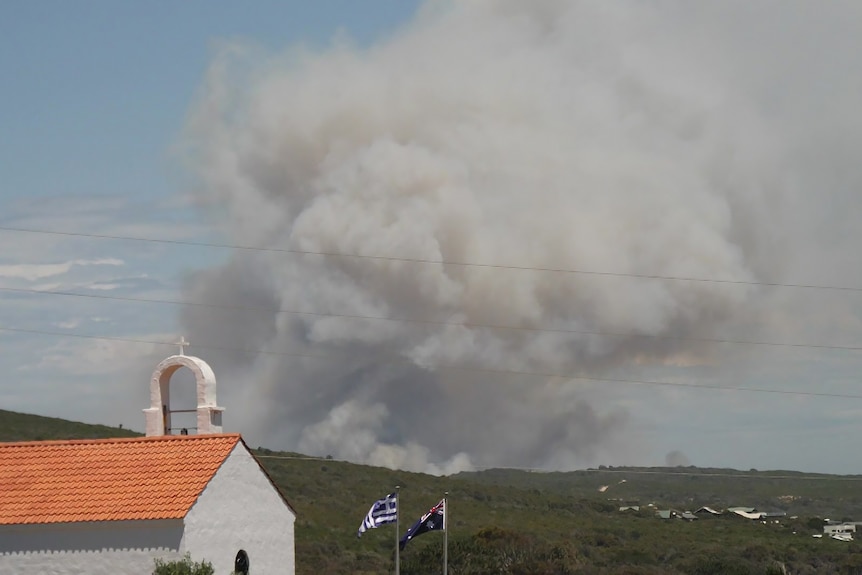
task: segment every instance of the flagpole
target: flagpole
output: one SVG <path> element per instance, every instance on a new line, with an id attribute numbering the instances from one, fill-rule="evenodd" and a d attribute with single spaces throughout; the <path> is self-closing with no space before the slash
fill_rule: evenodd
<path id="1" fill-rule="evenodd" d="M 400 553 L 399 528 L 400 502 L 400 485 L 396 485 L 396 510 L 395 533 L 395 575 L 400 575 Z"/>
<path id="2" fill-rule="evenodd" d="M 448 516 L 449 512 L 448 491 L 444 492 L 444 513 L 443 520 L 444 542 L 444 551 L 443 556 L 444 560 L 443 567 L 443 575 L 447 575 L 448 569 L 448 536 L 449 520 Z"/>

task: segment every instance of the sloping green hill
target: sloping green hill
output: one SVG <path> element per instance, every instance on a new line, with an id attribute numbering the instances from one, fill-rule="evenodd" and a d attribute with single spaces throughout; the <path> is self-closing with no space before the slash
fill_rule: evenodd
<path id="1" fill-rule="evenodd" d="M 457 474 L 455 477 L 481 484 L 543 490 L 547 492 L 564 493 L 589 498 L 601 493 L 606 500 L 617 501 L 621 505 L 642 505 L 653 503 L 660 507 L 694 511 L 703 506 L 719 509 L 735 506 L 754 507 L 763 511 L 784 511 L 788 516 L 799 515 L 837 518 L 848 517 L 862 518 L 862 476 L 843 476 L 782 471 L 743 471 L 727 469 L 684 467 L 659 468 L 603 467 L 598 469 L 548 473 L 501 469 Z"/>
<path id="2" fill-rule="evenodd" d="M 402 532 L 448 490 L 450 506 L 450 573 L 656 574 L 661 573 L 782 573 L 781 566 L 795 574 L 862 573 L 862 552 L 857 545 L 811 537 L 822 531 L 819 509 L 862 509 L 855 478 L 819 477 L 783 472 L 776 474 L 727 470 L 667 469 L 616 468 L 565 473 L 538 473 L 508 470 L 495 470 L 438 477 L 261 450 L 257 454 L 298 512 L 297 529 L 297 573 L 387 573 L 391 569 L 394 531 L 388 526 L 355 538 L 356 530 L 371 503 L 397 485 L 401 485 Z M 810 511 L 764 522 L 752 521 L 727 513 L 718 517 L 706 516 L 694 522 L 658 519 L 650 502 L 663 509 L 696 510 L 704 499 L 719 509 L 734 505 L 767 506 L 771 509 L 803 508 Z M 428 534 L 411 543 L 402 556 L 403 575 L 440 573 L 441 534 Z M 642 506 L 637 512 L 618 510 L 626 502 Z M 785 495 L 804 492 L 795 499 Z"/>
<path id="3" fill-rule="evenodd" d="M 62 419 L 0 410 L 0 442 L 57 440 L 62 439 L 90 439 L 120 437 L 134 437 L 142 434 L 125 429 L 74 422 Z"/>
<path id="4" fill-rule="evenodd" d="M 258 448 L 255 453 L 297 512 L 296 535 L 297 573 L 302 575 L 392 573 L 395 531 L 392 525 L 369 531 L 359 540 L 355 532 L 374 500 L 401 485 L 401 533 L 449 491 L 449 572 L 454 575 L 515 574 L 733 574 L 792 573 L 802 575 L 829 573 L 862 573 L 862 550 L 858 544 L 811 537 L 823 530 L 818 515 L 862 519 L 862 498 L 859 477 L 812 476 L 785 472 L 738 472 L 733 470 L 610 468 L 564 473 L 535 473 L 513 470 L 493 470 L 442 477 L 379 468 Z M 134 436 L 134 432 L 0 410 L 0 439 L 7 441 Z M 658 519 L 648 502 L 664 509 L 693 510 L 704 504 L 719 508 L 735 505 L 791 509 L 787 517 L 765 522 L 747 520 L 730 514 L 690 521 Z M 440 574 L 443 534 L 431 532 L 416 539 L 402 552 L 402 575 Z M 621 504 L 640 504 L 640 511 L 619 511 Z"/>

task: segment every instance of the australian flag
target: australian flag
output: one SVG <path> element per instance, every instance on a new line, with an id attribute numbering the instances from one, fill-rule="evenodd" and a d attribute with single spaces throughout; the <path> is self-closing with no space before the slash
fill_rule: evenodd
<path id="1" fill-rule="evenodd" d="M 377 527 L 381 525 L 397 521 L 397 493 L 392 493 L 375 502 L 372 506 L 359 528 L 356 537 L 360 537 L 366 530 Z"/>
<path id="2" fill-rule="evenodd" d="M 406 533 L 400 540 L 400 548 L 403 550 L 407 543 L 417 536 L 430 531 L 440 531 L 446 529 L 445 499 L 443 499 L 420 518 L 414 525 L 410 527 Z"/>

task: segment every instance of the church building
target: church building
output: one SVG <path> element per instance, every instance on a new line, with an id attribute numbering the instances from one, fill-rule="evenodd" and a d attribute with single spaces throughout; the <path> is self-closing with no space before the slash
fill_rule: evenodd
<path id="1" fill-rule="evenodd" d="M 106 575 L 148 575 L 154 571 L 155 560 L 174 561 L 188 553 L 193 560 L 211 562 L 217 575 L 229 575 L 239 566 L 249 574 L 295 574 L 294 535 L 295 513 L 239 435 L 222 433 L 222 408 L 216 404 L 216 381 L 212 370 L 202 359 L 184 355 L 182 346 L 179 353 L 159 363 L 150 382 L 150 407 L 145 409 L 146 437 L 133 438 L 0 443 L 0 573 L 35 573 Z M 184 367 L 193 371 L 197 385 L 197 429 L 174 430 L 171 426 L 170 378 L 174 372 Z"/>

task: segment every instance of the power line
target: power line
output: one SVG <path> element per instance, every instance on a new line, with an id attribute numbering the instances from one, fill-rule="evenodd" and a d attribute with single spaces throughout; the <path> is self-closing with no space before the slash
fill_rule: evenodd
<path id="1" fill-rule="evenodd" d="M 528 332 L 627 338 L 641 338 L 688 342 L 760 346 L 800 348 L 849 351 L 862 351 L 862 346 L 803 343 L 692 337 L 680 337 L 650 334 L 643 334 L 555 328 L 543 328 L 494 324 L 410 318 L 399 318 L 350 314 L 303 311 L 280 308 L 222 304 L 177 300 L 94 294 L 53 290 L 42 290 L 27 288 L 0 287 L 0 292 L 62 296 L 141 303 L 164 304 L 241 311 L 264 311 L 275 314 L 289 314 L 306 316 L 423 324 L 428 325 Z"/>
<path id="2" fill-rule="evenodd" d="M 447 365 L 436 365 L 435 369 L 441 370 L 509 376 L 522 376 L 633 385 L 654 386 L 725 391 L 762 393 L 795 396 L 852 399 L 862 399 L 862 395 L 820 392 L 810 392 L 764 388 L 744 387 L 651 380 L 627 379 L 520 370 L 471 367 Z M 169 342 L 109 336 L 103 336 L 66 332 L 57 332 L 16 328 L 0 327 L 0 331 L 51 336 L 126 342 L 153 345 L 166 345 L 175 346 L 176 342 Z M 318 354 L 247 349 L 208 345 L 195 345 L 199 348 L 220 351 L 228 351 L 260 355 L 268 355 L 317 359 L 330 361 L 337 354 Z M 410 363 L 409 359 L 389 357 L 390 359 L 378 360 L 382 364 Z M 352 357 L 348 354 L 341 354 L 340 357 Z"/>
<path id="3" fill-rule="evenodd" d="M 857 292 L 862 292 L 862 287 L 753 281 L 743 280 L 703 278 L 588 270 L 580 269 L 524 266 L 441 260 L 374 255 L 366 255 L 270 247 L 253 246 L 169 239 L 151 238 L 33 229 L 4 226 L 0 226 L 0 231 L 23 233 L 43 234 L 96 239 L 131 241 L 223 249 L 280 253 L 326 257 L 332 257 L 423 264 L 521 271 L 528 271 L 613 277 L 686 282 L 709 283 L 746 286 L 772 287 Z"/>

